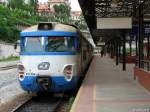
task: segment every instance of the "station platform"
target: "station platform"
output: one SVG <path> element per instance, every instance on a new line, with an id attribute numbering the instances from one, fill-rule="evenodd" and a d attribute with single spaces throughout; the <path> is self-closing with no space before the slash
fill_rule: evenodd
<path id="1" fill-rule="evenodd" d="M 72 112 L 150 112 L 150 92 L 144 88 L 135 80 L 133 76 L 134 72 L 134 65 L 132 64 L 127 65 L 127 71 L 122 71 L 122 65 L 116 66 L 114 60 L 111 59 L 107 57 L 94 56 L 86 76 L 80 88 L 76 98 L 72 106 L 71 111 Z"/>

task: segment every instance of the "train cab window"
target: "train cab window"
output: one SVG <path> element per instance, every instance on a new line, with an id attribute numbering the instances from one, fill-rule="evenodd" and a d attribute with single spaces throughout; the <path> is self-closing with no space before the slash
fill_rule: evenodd
<path id="1" fill-rule="evenodd" d="M 24 52 L 43 52 L 44 50 L 44 37 L 26 37 L 24 43 L 24 49 L 23 47 Z"/>
<path id="2" fill-rule="evenodd" d="M 74 38 L 72 37 L 48 37 L 47 45 L 46 46 L 46 50 L 49 52 L 61 52 L 70 51 L 74 51 L 75 50 L 74 43 Z"/>

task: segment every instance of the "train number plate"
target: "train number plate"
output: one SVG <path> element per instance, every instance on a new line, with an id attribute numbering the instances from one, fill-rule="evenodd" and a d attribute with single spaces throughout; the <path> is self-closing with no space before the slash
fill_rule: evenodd
<path id="1" fill-rule="evenodd" d="M 37 75 L 34 73 L 26 73 L 26 75 L 31 76 L 32 75 L 33 76 Z"/>

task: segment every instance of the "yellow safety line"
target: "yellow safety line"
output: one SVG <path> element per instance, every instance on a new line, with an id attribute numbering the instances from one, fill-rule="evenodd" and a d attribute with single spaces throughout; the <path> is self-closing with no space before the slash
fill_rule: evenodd
<path id="1" fill-rule="evenodd" d="M 96 112 L 96 85 L 94 83 L 93 95 L 93 112 Z"/>

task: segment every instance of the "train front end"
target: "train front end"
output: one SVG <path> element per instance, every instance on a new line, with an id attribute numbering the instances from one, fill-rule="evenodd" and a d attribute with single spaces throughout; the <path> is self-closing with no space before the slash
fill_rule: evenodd
<path id="1" fill-rule="evenodd" d="M 54 28 L 53 30 L 39 31 L 33 31 L 29 30 L 21 32 L 20 37 L 21 35 L 21 43 L 20 62 L 18 65 L 18 78 L 21 86 L 25 91 L 38 92 L 46 91 L 49 92 L 63 92 L 71 90 L 75 88 L 77 84 L 77 82 L 80 76 L 79 77 L 80 69 L 80 56 L 77 52 L 77 34 L 76 32 L 62 31 L 56 31 Z"/>

